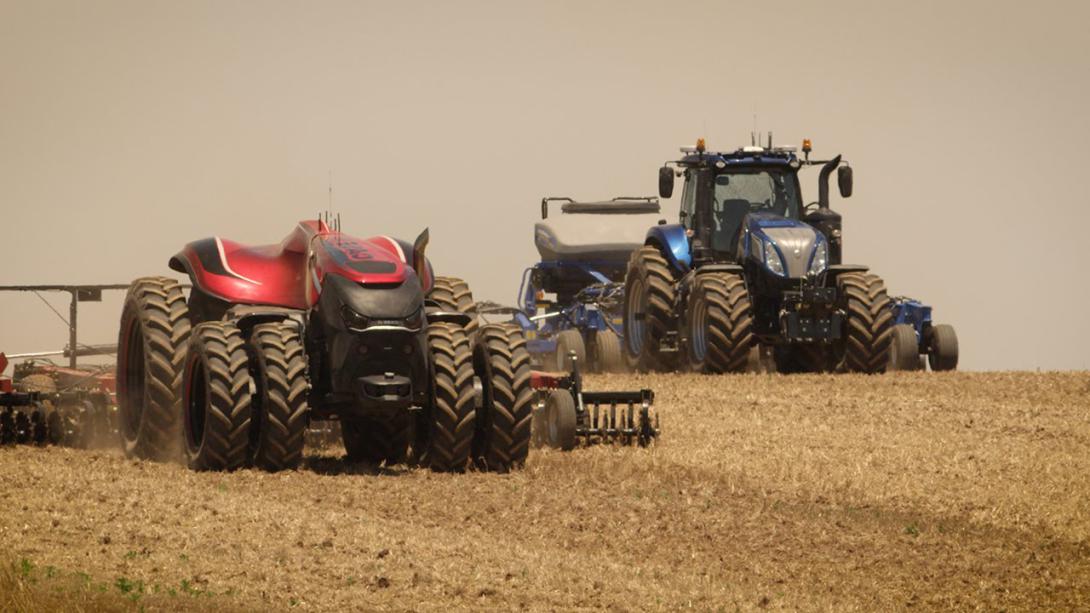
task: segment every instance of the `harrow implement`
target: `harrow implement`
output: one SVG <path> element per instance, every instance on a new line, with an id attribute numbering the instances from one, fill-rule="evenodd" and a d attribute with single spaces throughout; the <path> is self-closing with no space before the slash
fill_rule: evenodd
<path id="1" fill-rule="evenodd" d="M 530 384 L 537 394 L 537 403 L 534 411 L 532 428 L 535 444 L 569 451 L 581 442 L 585 446 L 597 443 L 648 446 L 660 435 L 659 417 L 654 408 L 654 390 L 588 392 L 583 390 L 583 382 L 578 359 L 573 353 L 570 357 L 573 370 L 569 373 L 557 373 L 533 371 Z"/>

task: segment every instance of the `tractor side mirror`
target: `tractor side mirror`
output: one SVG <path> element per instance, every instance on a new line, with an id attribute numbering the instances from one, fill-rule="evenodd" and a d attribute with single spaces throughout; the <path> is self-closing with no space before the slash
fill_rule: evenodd
<path id="1" fill-rule="evenodd" d="M 853 169 L 849 166 L 842 166 L 838 168 L 837 175 L 838 186 L 840 194 L 843 198 L 847 198 L 851 197 L 853 189 Z"/>
<path id="2" fill-rule="evenodd" d="M 659 169 L 658 186 L 659 196 L 662 198 L 671 198 L 674 186 L 674 175 L 673 171 L 670 167 L 664 166 Z"/>

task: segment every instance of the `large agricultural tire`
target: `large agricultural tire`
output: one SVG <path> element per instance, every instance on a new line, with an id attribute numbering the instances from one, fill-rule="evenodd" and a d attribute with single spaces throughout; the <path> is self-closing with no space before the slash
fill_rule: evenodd
<path id="1" fill-rule="evenodd" d="M 546 446 L 564 451 L 569 451 L 575 447 L 577 439 L 577 419 L 574 399 L 569 391 L 562 389 L 551 391 L 547 397 L 544 414 L 545 434 L 544 438 Z"/>
<path id="2" fill-rule="evenodd" d="M 251 388 L 253 384 L 250 372 L 245 340 L 241 332 L 234 324 L 227 322 L 207 322 L 195 326 L 191 332 L 183 380 L 183 427 L 187 465 L 193 470 L 232 471 L 247 465 L 252 412 Z"/>
<path id="3" fill-rule="evenodd" d="M 587 360 L 587 352 L 584 338 L 578 330 L 568 329 L 560 332 L 557 336 L 557 344 L 555 354 L 555 370 L 559 372 L 571 372 L 572 366 L 571 354 L 573 351 L 581 372 L 589 371 Z"/>
<path id="4" fill-rule="evenodd" d="M 119 412 L 121 444 L 127 457 L 165 460 L 179 457 L 181 449 L 180 423 L 182 378 L 191 325 L 182 286 L 175 280 L 162 277 L 148 277 L 135 280 L 130 286 L 125 299 L 120 324 L 117 363 L 117 399 Z"/>
<path id="5" fill-rule="evenodd" d="M 930 348 L 928 359 L 932 371 L 950 371 L 956 369 L 958 362 L 958 340 L 953 327 L 947 324 L 942 324 L 931 327 Z"/>
<path id="6" fill-rule="evenodd" d="M 893 335 L 893 315 L 884 283 L 877 275 L 866 273 L 844 273 L 837 278 L 838 291 L 846 317 L 843 344 L 843 368 L 849 372 L 875 374 L 885 372 L 889 362 L 889 353 Z"/>
<path id="7" fill-rule="evenodd" d="M 252 410 L 254 423 L 250 430 L 250 450 L 252 463 L 261 469 L 272 471 L 298 468 L 303 458 L 308 409 L 307 361 L 298 325 L 292 321 L 258 324 L 252 331 L 249 347 L 256 392 Z"/>
<path id="8" fill-rule="evenodd" d="M 520 327 L 514 324 L 491 324 L 480 328 L 474 349 L 473 364 L 475 373 L 481 382 L 482 400 L 476 419 L 476 430 L 473 447 L 473 457 L 478 466 L 487 470 L 505 471 L 520 467 L 524 464 L 529 451 L 531 432 L 534 394 L 531 384 L 531 359 L 526 347 L 526 340 Z"/>
<path id="9" fill-rule="evenodd" d="M 52 394 L 57 392 L 57 384 L 53 377 L 46 374 L 31 374 L 22 378 L 15 384 L 15 388 L 19 391 L 27 393 L 37 392 L 43 394 Z"/>
<path id="10" fill-rule="evenodd" d="M 471 318 L 465 327 L 467 335 L 472 338 L 475 334 L 479 325 L 477 307 L 468 283 L 460 278 L 439 276 L 435 278 L 433 287 L 428 294 L 428 299 L 437 303 L 443 311 L 454 312 L 467 315 Z"/>
<path id="11" fill-rule="evenodd" d="M 473 362 L 473 353 L 467 334 L 462 327 L 447 323 L 433 323 L 428 326 L 428 341 L 432 362 L 433 384 L 432 401 L 421 416 L 416 444 L 416 460 L 435 471 L 450 472 L 464 471 L 470 458 L 475 431 L 475 419 L 476 415 Z"/>
<path id="12" fill-rule="evenodd" d="M 753 343 L 753 318 L 751 302 L 743 278 L 733 273 L 707 273 L 697 276 L 688 300 L 686 319 L 688 326 L 688 350 L 689 364 L 693 371 L 713 374 L 745 372 Z"/>
<path id="13" fill-rule="evenodd" d="M 626 362 L 621 340 L 617 334 L 609 330 L 600 330 L 594 336 L 595 370 L 604 373 L 619 373 L 625 370 Z"/>
<path id="14" fill-rule="evenodd" d="M 670 330 L 674 316 L 675 291 L 673 278 L 666 260 L 655 246 L 648 245 L 633 252 L 628 262 L 625 284 L 624 324 L 626 353 L 632 360 L 636 368 L 641 371 L 670 368 L 669 360 L 662 350 L 661 345 Z"/>
<path id="15" fill-rule="evenodd" d="M 354 462 L 365 462 L 377 465 L 384 463 L 388 466 L 405 462 L 411 438 L 412 428 L 411 419 L 407 413 L 400 413 L 388 419 L 372 418 L 344 419 L 341 424 L 342 438 L 348 460 Z"/>
<path id="16" fill-rule="evenodd" d="M 893 327 L 890 355 L 889 371 L 909 371 L 918 370 L 920 366 L 919 344 L 915 328 L 908 324 L 898 324 Z"/>

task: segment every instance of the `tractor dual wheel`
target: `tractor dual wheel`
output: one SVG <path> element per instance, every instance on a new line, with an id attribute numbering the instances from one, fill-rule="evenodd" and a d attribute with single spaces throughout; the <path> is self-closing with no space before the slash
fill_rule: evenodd
<path id="1" fill-rule="evenodd" d="M 582 372 L 588 371 L 586 344 L 582 335 L 578 330 L 568 329 L 560 332 L 557 336 L 557 344 L 555 352 L 555 364 L 554 369 L 559 372 L 569 372 L 573 369 L 571 355 L 573 352 Z"/>
<path id="2" fill-rule="evenodd" d="M 473 364 L 475 374 L 481 383 L 481 401 L 476 418 L 476 430 L 473 446 L 473 457 L 478 467 L 487 470 L 505 471 L 523 466 L 529 452 L 534 395 L 531 385 L 531 359 L 522 330 L 517 324 L 490 324 L 480 328 L 474 349 Z"/>
<path id="3" fill-rule="evenodd" d="M 647 245 L 633 252 L 628 262 L 625 284 L 624 324 L 626 352 L 635 363 L 636 368 L 643 371 L 669 368 L 671 360 L 662 350 L 662 344 L 670 331 L 674 317 L 675 288 L 673 278 L 666 260 L 655 246 Z"/>
<path id="4" fill-rule="evenodd" d="M 348 460 L 352 462 L 364 462 L 376 465 L 384 464 L 388 466 L 405 462 L 412 432 L 412 422 L 409 414 L 403 412 L 387 419 L 373 418 L 344 419 L 341 424 L 341 433 Z"/>
<path id="5" fill-rule="evenodd" d="M 131 284 L 125 299 L 120 325 L 117 370 L 117 400 L 119 408 L 121 441 L 126 456 L 145 459 L 171 459 L 178 456 L 180 438 L 178 431 L 181 402 L 182 376 L 191 327 L 184 292 L 177 280 L 161 277 L 139 278 Z"/>
<path id="6" fill-rule="evenodd" d="M 469 286 L 465 280 L 453 277 L 436 277 L 432 288 L 428 294 L 428 299 L 437 303 L 442 310 L 464 314 L 469 316 L 470 320 L 465 327 L 467 335 L 471 337 L 476 333 L 478 326 L 478 316 L 476 304 Z"/>
<path id="7" fill-rule="evenodd" d="M 205 322 L 194 327 L 191 332 L 183 380 L 183 424 L 186 463 L 192 470 L 236 470 L 247 465 L 252 416 L 251 393 L 252 381 L 246 349 L 246 341 L 237 327 L 230 322 Z"/>
<path id="8" fill-rule="evenodd" d="M 624 372 L 626 364 L 623 346 L 619 335 L 610 330 L 599 330 L 593 337 L 593 344 L 595 356 L 595 370 L 604 373 L 617 373 Z"/>
<path id="9" fill-rule="evenodd" d="M 947 324 L 941 324 L 932 326 L 930 336 L 930 350 L 928 354 L 928 361 L 933 372 L 956 370 L 958 362 L 958 340 L 953 327 Z"/>
<path id="10" fill-rule="evenodd" d="M 307 362 L 298 324 L 294 320 L 260 324 L 254 327 L 248 345 L 256 392 L 253 397 L 252 416 L 253 424 L 250 429 L 249 445 L 252 463 L 259 468 L 271 471 L 293 469 L 299 466 L 303 457 L 308 404 Z"/>
<path id="11" fill-rule="evenodd" d="M 918 339 L 915 328 L 908 324 L 898 324 L 893 326 L 892 339 L 890 353 L 889 371 L 908 371 L 919 370 L 921 365 Z"/>
<path id="12" fill-rule="evenodd" d="M 869 374 L 884 373 L 889 363 L 889 353 L 893 335 L 893 313 L 884 283 L 881 278 L 873 273 L 844 273 L 837 277 L 838 291 L 846 317 L 843 344 L 843 366 L 847 371 Z"/>
<path id="13" fill-rule="evenodd" d="M 697 372 L 716 374 L 745 372 L 753 343 L 753 315 L 749 295 L 742 277 L 732 273 L 708 273 L 697 276 L 689 297 L 686 318 L 688 326 L 688 354 L 690 367 Z"/>
<path id="14" fill-rule="evenodd" d="M 467 333 L 462 327 L 448 323 L 431 323 L 427 331 L 432 364 L 433 383 L 430 406 L 421 413 L 414 445 L 414 460 L 437 471 L 464 471 L 469 461 L 474 437 L 476 413 L 473 362 L 473 353 Z"/>
<path id="15" fill-rule="evenodd" d="M 544 443 L 551 448 L 568 451 L 576 447 L 577 437 L 577 418 L 575 402 L 571 392 L 561 389 L 551 391 L 546 400 L 544 412 Z"/>

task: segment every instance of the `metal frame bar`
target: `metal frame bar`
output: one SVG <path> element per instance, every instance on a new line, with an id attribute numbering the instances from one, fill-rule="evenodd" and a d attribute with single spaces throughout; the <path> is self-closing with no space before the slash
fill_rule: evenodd
<path id="1" fill-rule="evenodd" d="M 81 355 L 104 355 L 116 352 L 116 346 L 98 345 L 87 350 L 80 350 L 78 340 L 78 305 L 80 301 L 81 291 L 85 297 L 104 290 L 128 290 L 129 284 L 91 284 L 89 285 L 22 285 L 0 286 L 0 291 L 23 292 L 68 292 L 71 297 L 69 309 L 69 343 L 67 348 L 60 352 L 39 352 L 32 354 L 18 354 L 7 357 L 34 357 L 60 354 L 69 357 L 69 368 L 76 368 L 77 357 Z M 92 301 L 92 298 L 84 298 L 84 301 Z"/>

